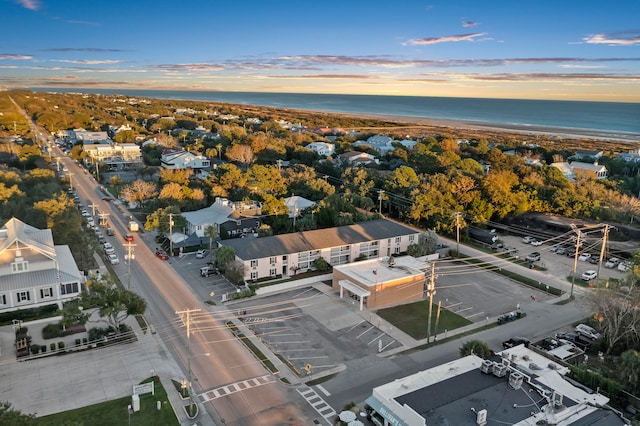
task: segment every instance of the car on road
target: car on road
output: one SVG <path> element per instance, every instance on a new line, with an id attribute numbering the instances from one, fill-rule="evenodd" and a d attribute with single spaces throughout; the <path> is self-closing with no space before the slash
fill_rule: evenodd
<path id="1" fill-rule="evenodd" d="M 195 257 L 199 259 L 201 259 L 205 257 L 207 252 L 205 249 L 199 249 L 196 253 Z"/>
<path id="2" fill-rule="evenodd" d="M 615 257 L 612 257 L 607 260 L 604 265 L 607 268 L 614 268 L 619 265 L 620 261 L 621 260 Z"/>
<path id="3" fill-rule="evenodd" d="M 164 250 L 158 248 L 157 250 L 156 248 L 155 254 L 157 257 L 163 260 L 168 260 L 169 256 L 167 254 Z"/>
<path id="4" fill-rule="evenodd" d="M 511 246 L 505 246 L 502 250 L 507 253 L 511 255 L 516 254 L 518 251 L 519 250 L 515 247 Z"/>
<path id="5" fill-rule="evenodd" d="M 108 227 L 106 231 L 107 235 L 109 236 L 113 236 L 115 235 L 115 231 L 110 227 Z"/>
<path id="6" fill-rule="evenodd" d="M 593 328 L 585 324 L 578 324 L 575 328 L 575 330 L 579 335 L 584 336 L 588 338 L 593 340 L 597 340 L 601 338 L 601 335 Z"/>
<path id="7" fill-rule="evenodd" d="M 531 236 L 526 236 L 522 238 L 522 243 L 527 244 L 528 244 L 535 240 L 535 238 Z"/>
<path id="8" fill-rule="evenodd" d="M 114 254 L 109 254 L 111 255 L 108 255 L 109 262 L 113 265 L 119 264 L 120 262 L 118 257 Z"/>
<path id="9" fill-rule="evenodd" d="M 591 254 L 587 253 L 583 253 L 579 255 L 578 258 L 579 261 L 588 261 L 592 256 Z"/>
<path id="10" fill-rule="evenodd" d="M 543 242 L 539 240 L 536 239 L 531 242 L 531 244 L 532 246 L 537 247 L 543 245 Z"/>
<path id="11" fill-rule="evenodd" d="M 521 344 L 528 348 L 530 344 L 530 343 L 529 339 L 522 337 L 514 337 L 512 338 L 502 342 L 502 346 L 504 349 L 508 349 Z"/>
<path id="12" fill-rule="evenodd" d="M 541 254 L 538 252 L 533 252 L 526 256 L 525 259 L 527 261 L 539 261 L 541 258 Z"/>
<path id="13" fill-rule="evenodd" d="M 124 238 L 127 242 L 133 242 L 134 240 L 134 236 L 131 234 L 126 234 L 125 233 Z"/>
<path id="14" fill-rule="evenodd" d="M 596 278 L 597 276 L 597 272 L 594 270 L 586 270 L 588 271 L 584 271 L 581 276 L 581 279 L 585 281 L 590 281 Z"/>
<path id="15" fill-rule="evenodd" d="M 110 255 L 115 254 L 115 252 L 114 248 L 111 243 L 105 242 L 103 245 L 103 249 L 106 255 Z"/>

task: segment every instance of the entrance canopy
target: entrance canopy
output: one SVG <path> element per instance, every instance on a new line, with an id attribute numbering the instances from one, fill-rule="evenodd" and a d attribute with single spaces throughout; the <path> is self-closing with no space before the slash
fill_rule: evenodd
<path id="1" fill-rule="evenodd" d="M 371 292 L 360 287 L 347 280 L 341 280 L 337 283 L 341 286 L 340 287 L 345 289 L 349 291 L 349 292 L 358 296 L 361 298 L 370 296 Z"/>

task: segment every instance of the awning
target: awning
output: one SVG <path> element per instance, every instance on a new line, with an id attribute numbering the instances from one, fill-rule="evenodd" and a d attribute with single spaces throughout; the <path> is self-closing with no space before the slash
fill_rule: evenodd
<path id="1" fill-rule="evenodd" d="M 340 287 L 341 287 L 349 291 L 349 292 L 358 296 L 361 298 L 370 296 L 371 292 L 360 287 L 347 280 L 340 280 L 338 283 Z"/>
<path id="2" fill-rule="evenodd" d="M 385 406 L 376 398 L 373 395 L 365 400 L 365 403 L 372 407 L 377 413 L 385 419 L 393 426 L 410 426 L 398 417 L 389 409 Z"/>

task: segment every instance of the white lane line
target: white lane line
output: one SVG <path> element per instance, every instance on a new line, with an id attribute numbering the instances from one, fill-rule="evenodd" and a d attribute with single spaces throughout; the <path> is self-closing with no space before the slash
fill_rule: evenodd
<path id="1" fill-rule="evenodd" d="M 320 385 L 316 385 L 317 388 L 321 391 L 327 396 L 330 396 L 331 395 L 325 388 Z"/>

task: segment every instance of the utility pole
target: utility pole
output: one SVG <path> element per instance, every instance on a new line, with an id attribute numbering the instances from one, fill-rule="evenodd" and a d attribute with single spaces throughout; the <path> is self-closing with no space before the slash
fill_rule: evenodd
<path id="1" fill-rule="evenodd" d="M 431 341 L 431 322 L 433 301 L 433 297 L 436 293 L 435 286 L 435 264 L 432 260 L 431 267 L 432 265 L 431 271 L 431 275 L 427 290 L 427 294 L 429 297 L 429 306 L 428 319 L 427 342 L 430 343 Z"/>
<path id="2" fill-rule="evenodd" d="M 173 222 L 172 218 L 173 214 L 171 213 L 169 213 L 169 231 L 170 249 L 169 256 L 173 257 L 173 245 L 172 232 Z"/>
<path id="3" fill-rule="evenodd" d="M 605 256 L 606 245 L 609 231 L 609 225 L 605 223 L 603 231 L 603 237 L 602 244 L 599 261 L 598 266 L 597 275 L 599 278 L 600 274 L 600 271 L 603 260 Z"/>
<path id="4" fill-rule="evenodd" d="M 459 221 L 460 217 L 460 212 L 456 212 L 455 214 L 456 224 L 456 256 L 459 257 L 459 250 L 460 232 L 460 225 Z"/>
<path id="5" fill-rule="evenodd" d="M 378 193 L 379 209 L 379 213 L 381 216 L 382 200 L 382 195 L 384 192 L 383 190 L 379 190 Z"/>
<path id="6" fill-rule="evenodd" d="M 128 280 L 127 287 L 129 291 L 131 288 L 131 262 L 134 258 L 135 260 L 135 255 L 133 253 L 133 248 L 137 245 L 130 242 L 127 242 L 127 243 L 123 245 L 127 248 L 127 255 L 128 271 Z"/>
<path id="7" fill-rule="evenodd" d="M 580 243 L 581 232 L 580 229 L 573 229 L 577 231 L 576 245 L 574 257 L 574 263 L 570 293 L 570 299 L 572 299 L 574 290 L 576 272 L 577 270 L 577 266 Z"/>
<path id="8" fill-rule="evenodd" d="M 194 416 L 192 411 L 193 407 L 193 393 L 192 382 L 191 359 L 191 350 L 190 339 L 191 331 L 190 327 L 191 323 L 191 319 L 190 316 L 192 312 L 197 312 L 201 309 L 188 309 L 183 311 L 178 311 L 175 313 L 179 315 L 186 314 L 187 345 L 188 353 L 188 380 L 189 404 L 189 415 Z"/>
<path id="9" fill-rule="evenodd" d="M 72 177 L 75 174 L 70 172 L 68 173 L 69 179 L 70 189 L 73 190 Z"/>
<path id="10" fill-rule="evenodd" d="M 92 210 L 92 214 L 94 217 L 96 213 L 95 211 L 96 207 L 100 207 L 99 206 L 93 203 L 92 203 L 88 205 Z"/>
<path id="11" fill-rule="evenodd" d="M 104 213 L 100 212 L 99 214 L 100 220 L 100 225 L 104 227 L 107 227 L 108 223 L 108 216 L 110 216 L 110 214 L 108 213 Z"/>

